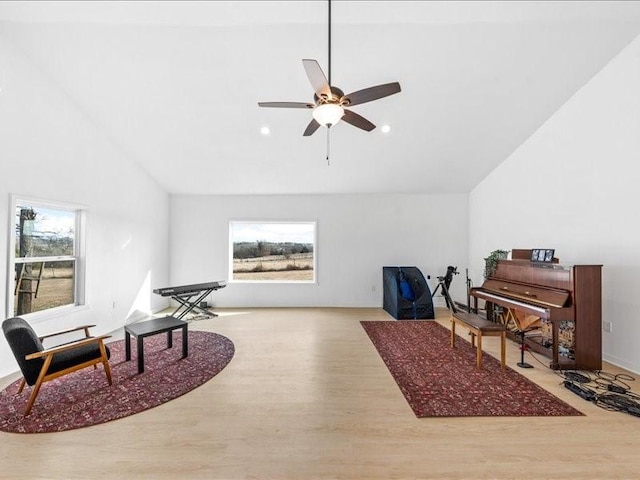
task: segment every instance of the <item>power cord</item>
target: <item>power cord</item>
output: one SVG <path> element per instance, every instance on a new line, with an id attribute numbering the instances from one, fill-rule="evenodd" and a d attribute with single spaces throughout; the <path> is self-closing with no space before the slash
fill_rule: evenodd
<path id="1" fill-rule="evenodd" d="M 584 384 L 589 383 L 593 380 L 589 375 L 581 373 L 577 371 L 571 370 L 573 371 L 564 371 L 563 374 L 565 379 L 572 382 L 577 383 Z"/>
<path id="2" fill-rule="evenodd" d="M 619 373 L 615 374 L 601 370 L 597 371 L 555 370 L 538 358 L 531 350 L 527 350 L 534 360 L 551 371 L 562 379 L 561 385 L 585 400 L 592 402 L 599 407 L 609 411 L 617 411 L 640 417 L 640 395 L 632 391 L 629 382 L 635 381 L 634 377 L 625 373 Z"/>
<path id="3" fill-rule="evenodd" d="M 593 372 L 580 372 L 573 370 L 559 371 L 559 373 L 564 379 L 562 383 L 566 388 L 582 398 L 593 403 L 599 407 L 609 411 L 616 411 L 630 414 L 640 418 L 640 395 L 632 392 L 628 382 L 635 381 L 634 377 L 625 373 L 613 374 L 602 370 Z"/>
<path id="4" fill-rule="evenodd" d="M 623 395 L 630 392 L 631 388 L 627 382 L 635 381 L 635 378 L 625 373 L 613 374 L 607 372 L 599 371 L 594 381 L 599 389 Z"/>
<path id="5" fill-rule="evenodd" d="M 637 417 L 640 417 L 640 398 L 638 395 L 627 393 L 628 394 L 623 394 L 607 392 L 599 395 L 594 403 L 603 409 L 614 411 L 619 411 L 630 414 Z"/>

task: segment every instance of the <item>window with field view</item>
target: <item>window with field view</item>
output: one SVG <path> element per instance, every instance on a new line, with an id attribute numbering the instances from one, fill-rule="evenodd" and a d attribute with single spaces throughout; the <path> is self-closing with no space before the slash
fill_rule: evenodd
<path id="1" fill-rule="evenodd" d="M 9 284 L 13 286 L 13 290 L 9 296 L 9 313 L 14 316 L 23 316 L 56 308 L 81 304 L 83 288 L 80 271 L 81 255 L 80 240 L 82 210 L 73 207 L 57 206 L 16 199 L 13 212 L 15 219 L 12 235 L 12 249 Z"/>
<path id="2" fill-rule="evenodd" d="M 316 222 L 231 221 L 229 225 L 230 251 L 230 281 L 239 282 L 280 282 L 285 283 L 294 282 L 311 283 L 316 281 Z"/>

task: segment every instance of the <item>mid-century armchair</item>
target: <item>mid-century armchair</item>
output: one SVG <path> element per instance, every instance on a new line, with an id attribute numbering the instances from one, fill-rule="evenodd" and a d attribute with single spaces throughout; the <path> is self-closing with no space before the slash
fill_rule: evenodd
<path id="1" fill-rule="evenodd" d="M 28 400 L 24 416 L 29 415 L 41 386 L 45 382 L 90 366 L 97 368 L 97 364 L 102 362 L 109 385 L 112 385 L 111 372 L 109 364 L 110 351 L 104 344 L 104 339 L 109 338 L 108 335 L 94 337 L 90 336 L 89 329 L 95 325 L 86 325 L 38 337 L 32 327 L 23 319 L 15 316 L 4 321 L 2 325 L 3 331 L 22 372 L 23 376 L 18 392 L 21 393 L 26 383 L 33 387 L 32 391 Z M 46 349 L 41 342 L 46 338 L 72 333 L 84 329 L 85 338 Z"/>

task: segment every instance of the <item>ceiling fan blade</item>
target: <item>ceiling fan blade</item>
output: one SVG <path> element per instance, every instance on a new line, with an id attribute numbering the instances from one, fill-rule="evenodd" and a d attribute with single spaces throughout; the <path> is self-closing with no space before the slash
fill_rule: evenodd
<path id="1" fill-rule="evenodd" d="M 303 134 L 303 136 L 309 136 L 313 134 L 321 125 L 314 119 L 312 119 L 310 123 L 308 125 Z"/>
<path id="2" fill-rule="evenodd" d="M 347 105 L 351 106 L 369 102 L 375 100 L 400 92 L 401 88 L 399 82 L 391 82 L 393 83 L 384 84 L 364 89 L 346 95 L 341 99 L 348 101 Z"/>
<path id="3" fill-rule="evenodd" d="M 342 118 L 342 120 L 354 126 L 367 131 L 371 131 L 377 127 L 372 123 L 360 115 L 352 111 L 345 109 L 345 112 Z"/>
<path id="4" fill-rule="evenodd" d="M 258 102 L 258 105 L 261 107 L 287 108 L 313 108 L 316 106 L 313 104 L 302 102 Z"/>
<path id="5" fill-rule="evenodd" d="M 316 60 L 310 59 L 303 59 L 302 61 L 307 75 L 313 87 L 315 92 L 318 97 L 331 98 L 332 96 L 330 86 L 324 73 Z"/>

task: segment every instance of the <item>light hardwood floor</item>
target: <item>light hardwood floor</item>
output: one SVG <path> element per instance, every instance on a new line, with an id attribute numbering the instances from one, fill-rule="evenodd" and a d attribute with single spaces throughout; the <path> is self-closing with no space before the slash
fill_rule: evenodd
<path id="1" fill-rule="evenodd" d="M 508 341 L 507 364 L 585 413 L 584 417 L 540 417 L 416 418 L 358 321 L 391 319 L 382 309 L 290 308 L 218 310 L 220 317 L 192 322 L 190 329 L 215 331 L 232 339 L 237 350 L 232 361 L 218 376 L 195 390 L 171 402 L 127 418 L 79 430 L 58 433 L 30 435 L 0 433 L 0 479 L 91 479 L 104 478 L 195 479 L 546 479 L 640 479 L 639 418 L 622 413 L 605 411 L 562 388 L 558 376 L 528 356 L 535 369 L 522 370 L 515 366 L 520 356 L 516 344 Z M 486 338 L 485 350 L 498 357 L 499 338 Z M 448 327 L 448 311 L 439 309 L 437 320 Z M 13 375 L 0 380 L 2 388 L 18 377 Z M 606 371 L 621 371 L 606 364 Z"/>

